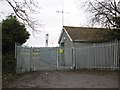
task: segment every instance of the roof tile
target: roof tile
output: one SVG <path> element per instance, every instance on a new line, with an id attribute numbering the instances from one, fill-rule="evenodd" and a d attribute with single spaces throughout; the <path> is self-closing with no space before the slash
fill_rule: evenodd
<path id="1" fill-rule="evenodd" d="M 107 41 L 107 37 L 106 37 L 108 33 L 110 30 L 109 29 L 101 28 L 96 28 L 82 27 L 76 27 L 64 26 L 65 31 L 66 30 L 73 41 L 79 41 L 94 42 L 100 42 Z"/>

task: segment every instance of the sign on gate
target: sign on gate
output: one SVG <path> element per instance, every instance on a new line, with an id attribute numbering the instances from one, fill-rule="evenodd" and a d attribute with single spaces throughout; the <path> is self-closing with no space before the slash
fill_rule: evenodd
<path id="1" fill-rule="evenodd" d="M 17 70 L 16 70 L 18 73 L 23 72 L 35 71 L 42 70 L 56 70 L 61 67 L 65 67 L 64 63 L 65 63 L 63 55 L 64 53 L 63 54 L 63 49 L 62 49 L 58 47 L 46 47 L 36 48 L 28 47 L 16 46 L 17 62 Z"/>
<path id="2" fill-rule="evenodd" d="M 63 53 L 63 51 L 60 47 L 60 49 L 59 51 L 61 55 Z"/>

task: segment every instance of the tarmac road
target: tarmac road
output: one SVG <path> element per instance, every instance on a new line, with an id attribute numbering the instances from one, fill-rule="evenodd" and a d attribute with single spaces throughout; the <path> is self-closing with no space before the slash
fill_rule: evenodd
<path id="1" fill-rule="evenodd" d="M 70 70 L 72 71 L 52 71 L 44 72 L 46 71 L 42 72 L 43 71 L 37 72 L 33 72 L 22 74 L 19 75 L 18 78 L 12 81 L 8 82 L 8 84 L 3 87 L 10 88 L 118 88 L 118 74 L 117 72 L 103 71 L 83 71 L 85 70 L 76 71 Z"/>

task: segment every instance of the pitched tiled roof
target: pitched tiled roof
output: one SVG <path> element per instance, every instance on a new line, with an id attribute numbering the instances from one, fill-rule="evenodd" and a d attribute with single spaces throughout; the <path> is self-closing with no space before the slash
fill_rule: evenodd
<path id="1" fill-rule="evenodd" d="M 78 41 L 93 42 L 103 42 L 108 41 L 108 36 L 107 35 L 110 30 L 103 28 L 94 28 L 90 27 L 92 28 L 88 27 L 74 27 L 64 26 L 65 27 L 63 27 L 65 31 L 66 29 L 66 31 L 71 39 L 73 40 L 71 41 Z"/>

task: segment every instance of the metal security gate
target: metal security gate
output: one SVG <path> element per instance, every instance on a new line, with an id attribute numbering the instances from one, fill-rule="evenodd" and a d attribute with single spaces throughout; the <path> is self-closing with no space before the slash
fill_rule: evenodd
<path id="1" fill-rule="evenodd" d="M 16 69 L 17 73 L 24 72 L 34 71 L 45 70 L 57 70 L 58 68 L 59 65 L 59 69 L 65 67 L 65 63 L 63 55 L 64 54 L 63 49 L 62 49 L 58 47 L 50 47 L 36 48 L 28 47 L 16 46 L 16 52 L 17 50 L 16 54 L 17 62 L 17 67 Z M 61 52 L 58 50 L 62 50 Z"/>

